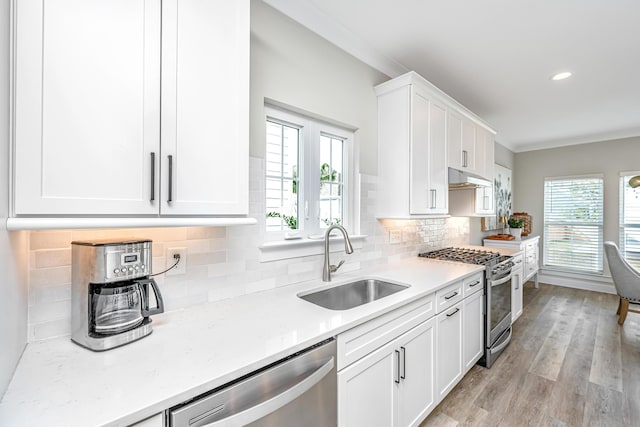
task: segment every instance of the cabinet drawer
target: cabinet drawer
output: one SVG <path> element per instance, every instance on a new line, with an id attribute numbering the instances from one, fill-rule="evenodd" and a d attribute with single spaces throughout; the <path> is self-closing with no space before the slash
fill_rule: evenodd
<path id="1" fill-rule="evenodd" d="M 484 272 L 479 272 L 467 278 L 463 279 L 463 295 L 466 299 L 466 297 L 475 293 L 483 289 L 484 276 Z"/>
<path id="2" fill-rule="evenodd" d="M 530 242 L 532 243 L 528 243 L 525 248 L 525 253 L 528 255 L 532 253 L 537 252 L 537 242 Z"/>
<path id="3" fill-rule="evenodd" d="M 513 269 L 522 268 L 523 262 L 523 256 L 522 254 L 518 254 L 518 255 L 513 256 L 511 260 L 514 264 L 514 265 Z"/>
<path id="4" fill-rule="evenodd" d="M 344 332 L 337 337 L 337 369 L 340 370 L 361 358 L 407 331 L 433 316 L 435 311 L 433 294 L 408 304 L 403 307 L 378 317 Z"/>
<path id="5" fill-rule="evenodd" d="M 463 299 L 463 281 L 458 281 L 436 292 L 436 307 L 437 313 L 440 313 Z"/>

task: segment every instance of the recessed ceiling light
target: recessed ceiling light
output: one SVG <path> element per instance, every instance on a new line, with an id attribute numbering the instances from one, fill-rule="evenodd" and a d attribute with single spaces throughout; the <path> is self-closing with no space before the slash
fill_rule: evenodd
<path id="1" fill-rule="evenodd" d="M 556 74 L 551 77 L 551 79 L 555 81 L 562 80 L 566 79 L 572 76 L 572 73 L 567 71 L 565 72 L 561 72 Z"/>

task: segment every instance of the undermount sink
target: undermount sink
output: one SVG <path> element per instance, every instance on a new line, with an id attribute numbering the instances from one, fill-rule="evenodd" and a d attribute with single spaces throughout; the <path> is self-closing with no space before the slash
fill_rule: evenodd
<path id="1" fill-rule="evenodd" d="M 408 288 L 410 286 L 392 283 L 374 279 L 365 279 L 352 282 L 342 285 L 305 294 L 298 294 L 299 297 L 305 300 L 328 309 L 335 310 L 345 310 L 359 306 L 388 296 Z"/>

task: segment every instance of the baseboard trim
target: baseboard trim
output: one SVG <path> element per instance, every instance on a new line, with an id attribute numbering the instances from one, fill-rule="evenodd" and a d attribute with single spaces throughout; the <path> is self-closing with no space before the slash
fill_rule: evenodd
<path id="1" fill-rule="evenodd" d="M 577 274 L 557 272 L 555 271 L 545 271 L 539 270 L 539 282 L 553 285 L 598 292 L 612 294 L 616 294 L 616 290 L 610 277 L 602 276 L 603 277 L 583 276 Z"/>

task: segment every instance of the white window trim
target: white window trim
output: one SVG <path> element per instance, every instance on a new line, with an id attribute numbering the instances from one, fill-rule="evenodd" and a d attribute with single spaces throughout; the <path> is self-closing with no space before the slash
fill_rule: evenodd
<path id="1" fill-rule="evenodd" d="M 618 245 L 622 255 L 626 260 L 627 256 L 627 248 L 624 239 L 624 230 L 627 228 L 640 228 L 640 223 L 626 226 L 623 220 L 624 195 L 625 189 L 628 184 L 627 179 L 623 180 L 622 177 L 630 177 L 640 175 L 640 171 L 621 171 L 619 174 L 619 205 L 618 228 Z M 640 198 L 640 189 L 636 188 L 635 190 L 638 194 Z"/>
<path id="2" fill-rule="evenodd" d="M 346 196 L 343 200 L 343 223 L 356 250 L 362 248 L 366 235 L 360 235 L 360 194 L 359 149 L 357 135 L 357 129 L 330 119 L 275 103 L 267 103 L 264 108 L 265 112 L 263 124 L 268 120 L 302 129 L 306 126 L 313 129 L 317 127 L 314 121 L 321 121 L 321 133 L 337 137 L 345 141 L 344 157 L 343 162 L 348 173 L 343 178 Z M 260 262 L 264 262 L 323 254 L 324 250 L 324 243 L 323 230 L 312 230 L 311 234 L 307 229 L 298 232 L 278 231 L 264 231 L 265 241 L 259 248 L 260 252 Z M 320 162 L 315 156 L 305 156 L 304 132 L 301 132 L 301 143 L 299 147 L 299 161 L 304 169 L 311 167 L 312 173 L 318 175 L 315 181 L 319 181 L 319 169 L 314 166 Z M 344 249 L 344 244 L 341 237 L 332 237 L 340 233 L 334 232 L 331 237 L 330 252 L 336 252 Z M 304 215 L 305 183 L 300 188 L 298 209 L 299 215 L 299 222 Z M 299 238 L 290 239 L 291 234 L 299 234 Z"/>

